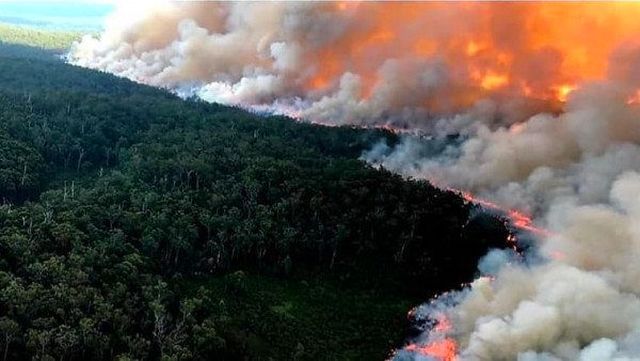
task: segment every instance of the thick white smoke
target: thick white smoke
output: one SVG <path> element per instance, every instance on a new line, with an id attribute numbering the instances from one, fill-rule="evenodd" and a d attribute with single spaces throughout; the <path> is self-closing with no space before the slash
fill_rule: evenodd
<path id="1" fill-rule="evenodd" d="M 516 265 L 505 266 L 492 281 L 481 279 L 472 284 L 471 289 L 459 304 L 449 310 L 458 338 L 462 360 L 638 360 L 640 352 L 640 268 L 636 261 L 640 255 L 640 230 L 636 221 L 640 215 L 639 173 L 632 172 L 619 175 L 614 182 L 610 194 L 611 205 L 580 206 L 563 210 L 560 231 L 543 242 L 542 251 L 557 258 L 546 263 L 527 267 Z"/>
<path id="2" fill-rule="evenodd" d="M 370 161 L 409 176 L 432 179 L 436 182 L 471 191 L 498 201 L 502 204 L 540 214 L 546 212 L 552 204 L 561 200 L 587 204 L 607 201 L 608 193 L 616 176 L 627 170 L 640 169 L 640 126 L 640 107 L 628 104 L 628 92 L 624 91 L 616 84 L 592 84 L 574 92 L 565 106 L 566 111 L 557 115 L 541 113 L 515 125 L 492 129 L 479 115 L 463 132 L 468 139 L 448 152 L 437 154 L 423 150 L 430 144 L 408 136 L 392 150 L 374 149 L 363 157 Z"/>
<path id="3" fill-rule="evenodd" d="M 450 335 L 458 342 L 460 360 L 508 360 L 531 361 L 580 360 L 640 360 L 640 262 L 640 173 L 640 107 L 628 97 L 635 84 L 626 77 L 611 76 L 607 81 L 585 86 L 573 93 L 561 114 L 538 114 L 519 124 L 492 129 L 481 121 L 471 124 L 461 145 L 452 145 L 449 150 L 434 153 L 428 149 L 433 141 L 408 136 L 394 148 L 379 145 L 363 156 L 370 161 L 409 176 L 429 179 L 479 194 L 498 203 L 532 212 L 540 224 L 546 226 L 551 234 L 539 243 L 539 249 L 550 261 L 526 265 L 517 264 L 491 254 L 484 262 L 498 262 L 502 267 L 498 272 L 486 270 L 496 268 L 482 264 L 479 270 L 491 273 L 492 279 L 480 278 L 446 312 L 454 327 Z M 630 64 L 636 59 L 625 58 L 621 63 Z M 611 73 L 620 74 L 619 70 L 611 69 Z"/>
<path id="4" fill-rule="evenodd" d="M 479 270 L 492 277 L 477 280 L 452 303 L 437 301 L 426 308 L 446 315 L 452 327 L 435 336 L 455 339 L 459 360 L 580 361 L 640 360 L 640 230 L 640 108 L 637 91 L 640 86 L 640 47 L 624 41 L 640 33 L 636 7 L 585 5 L 418 4 L 247 2 L 229 3 L 195 2 L 165 2 L 144 7 L 134 14 L 126 7 L 112 17 L 105 33 L 98 38 L 87 37 L 75 45 L 68 57 L 71 63 L 117 74 L 141 82 L 199 96 L 207 100 L 280 111 L 308 120 L 333 124 L 378 125 L 418 128 L 429 132 L 429 139 L 409 136 L 393 147 L 381 143 L 362 156 L 364 160 L 402 174 L 465 190 L 509 207 L 525 210 L 551 232 L 537 247 L 550 260 L 518 265 L 508 253 L 492 252 L 480 263 Z M 424 359 L 428 356 L 412 351 L 398 353 L 397 358 Z M 579 86 L 562 105 L 567 92 L 553 88 L 565 84 Z M 417 342 L 427 346 L 433 336 L 428 330 Z M 584 45 L 576 42 L 588 32 L 592 35 Z"/>
<path id="5" fill-rule="evenodd" d="M 490 5 L 448 5 L 419 3 L 249 2 L 165 2 L 144 2 L 136 6 L 125 4 L 107 21 L 106 31 L 97 38 L 88 36 L 74 45 L 67 57 L 71 63 L 110 72 L 140 82 L 199 96 L 206 100 L 284 112 L 305 120 L 334 124 L 375 125 L 389 124 L 398 127 L 431 127 L 429 119 L 478 107 L 503 123 L 516 121 L 541 109 L 547 109 L 555 104 L 553 88 L 570 78 L 550 69 L 560 68 L 559 56 L 546 56 L 557 51 L 537 46 L 524 46 L 526 35 L 522 29 L 507 35 L 502 29 L 508 25 L 503 9 Z M 517 18 L 532 12 L 530 8 L 514 8 L 509 16 Z M 542 81 L 539 72 L 558 77 Z M 524 94 L 533 91 L 539 92 L 537 100 Z M 516 62 L 521 66 L 509 68 L 508 63 Z M 493 51 L 505 53 L 498 60 Z M 510 77 L 518 79 L 510 84 Z"/>

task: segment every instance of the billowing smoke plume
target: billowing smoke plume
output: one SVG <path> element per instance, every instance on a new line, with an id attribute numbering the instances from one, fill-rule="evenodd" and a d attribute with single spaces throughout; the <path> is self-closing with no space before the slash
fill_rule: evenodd
<path id="1" fill-rule="evenodd" d="M 544 215 L 551 206 L 560 202 L 583 204 L 602 202 L 607 203 L 611 185 L 618 175 L 628 170 L 640 170 L 640 106 L 629 104 L 628 93 L 622 89 L 620 84 L 603 83 L 589 85 L 573 92 L 565 106 L 566 111 L 557 115 L 541 113 L 515 125 L 493 129 L 480 119 L 472 124 L 463 142 L 437 154 L 428 151 L 430 143 L 416 138 L 407 137 L 393 149 L 380 144 L 364 156 L 368 160 L 409 176 L 432 179 L 437 183 L 470 191 L 508 206 L 529 211 L 537 215 Z"/>
<path id="2" fill-rule="evenodd" d="M 458 134 L 462 139 L 434 153 L 432 143 L 438 140 L 407 137 L 393 148 L 381 143 L 363 156 L 369 161 L 409 176 L 430 179 L 437 183 L 471 192 L 501 204 L 530 211 L 550 232 L 539 244 L 539 250 L 549 261 L 520 264 L 490 254 L 484 263 L 499 261 L 500 270 L 476 281 L 454 302 L 444 306 L 438 301 L 433 302 L 452 326 L 444 331 L 427 330 L 417 344 L 397 354 L 397 360 L 433 355 L 438 360 L 469 360 L 504 360 L 537 361 L 575 360 L 588 361 L 640 360 L 640 238 L 640 121 L 640 110 L 636 93 L 640 85 L 634 67 L 640 65 L 639 48 L 625 42 L 612 53 L 606 76 L 601 80 L 583 84 L 570 94 L 560 113 L 540 113 L 515 124 L 498 126 L 477 114 Z M 456 340 L 444 353 L 440 350 L 448 340 Z"/>
<path id="3" fill-rule="evenodd" d="M 640 269 L 637 260 L 640 255 L 640 228 L 637 223 L 640 212 L 640 173 L 628 172 L 616 177 L 609 195 L 610 205 L 577 206 L 562 212 L 559 231 L 542 243 L 542 251 L 550 256 L 550 261 L 533 265 L 506 264 L 493 278 L 480 278 L 461 294 L 456 303 L 449 307 L 437 300 L 438 312 L 451 323 L 451 327 L 443 330 L 426 332 L 420 345 L 398 354 L 397 359 L 414 359 L 415 355 L 441 356 L 435 360 L 497 360 L 543 361 L 572 360 L 589 361 L 640 360 Z M 455 345 L 443 350 L 436 348 L 448 340 L 455 340 Z"/>
<path id="4" fill-rule="evenodd" d="M 483 198 L 530 213 L 549 232 L 542 235 L 537 251 L 542 255 L 519 263 L 511 254 L 493 251 L 481 263 L 478 270 L 486 274 L 461 292 L 437 299 L 416 311 L 432 321 L 416 342 L 395 354 L 396 360 L 487 360 L 551 361 L 562 360 L 601 361 L 640 360 L 640 203 L 640 21 L 640 5 L 628 3 L 527 3 L 523 4 L 463 3 L 252 3 L 179 2 L 155 4 L 136 13 L 125 7 L 112 17 L 105 33 L 97 39 L 89 37 L 75 45 L 68 57 L 71 62 L 214 101 L 286 113 L 313 122 L 419 129 L 429 137 L 406 136 L 396 145 L 378 144 L 362 156 L 369 162 L 408 176 L 428 179 L 437 184 L 467 191 Z"/>
<path id="5" fill-rule="evenodd" d="M 464 113 L 480 113 L 500 123 L 519 121 L 541 110 L 557 109 L 569 91 L 586 80 L 604 76 L 612 47 L 640 32 L 640 7 L 631 4 L 610 6 L 559 4 L 420 3 L 332 2 L 166 2 L 156 1 L 122 6 L 109 20 L 105 31 L 99 38 L 87 37 L 73 47 L 69 59 L 72 63 L 113 73 L 141 82 L 198 95 L 207 100 L 284 112 L 308 120 L 332 124 L 385 125 L 430 128 L 433 119 Z"/>

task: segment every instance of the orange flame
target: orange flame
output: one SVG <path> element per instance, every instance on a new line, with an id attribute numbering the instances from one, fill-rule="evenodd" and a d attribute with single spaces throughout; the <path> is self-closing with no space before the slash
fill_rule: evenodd
<path id="1" fill-rule="evenodd" d="M 553 87 L 556 92 L 556 98 L 561 101 L 563 102 L 567 100 L 568 95 L 572 92 L 577 89 L 577 86 L 575 85 L 564 84 L 557 87 Z"/>
<path id="2" fill-rule="evenodd" d="M 415 343 L 407 345 L 404 350 L 433 358 L 439 361 L 458 361 L 458 345 L 456 341 L 453 337 L 448 336 L 453 330 L 453 325 L 447 316 L 443 313 L 438 313 L 435 317 L 436 323 L 430 332 L 429 337 L 430 341 L 426 344 L 422 345 Z M 536 235 L 545 237 L 551 234 L 546 230 L 535 226 L 531 217 L 518 210 L 506 209 L 493 202 L 479 198 L 468 192 L 460 191 L 449 189 L 451 191 L 458 193 L 467 201 L 488 209 L 500 212 L 508 217 L 512 225 L 518 229 L 532 233 Z M 517 240 L 515 235 L 511 234 L 507 239 L 507 243 L 517 252 Z M 551 259 L 561 261 L 565 259 L 565 254 L 559 251 L 555 251 L 550 254 Z M 416 311 L 412 309 L 409 313 L 409 317 L 413 317 Z M 494 280 L 490 276 L 489 279 Z"/>
<path id="3" fill-rule="evenodd" d="M 532 233 L 538 236 L 545 237 L 550 235 L 550 232 L 534 225 L 532 218 L 520 211 L 511 209 L 506 209 L 493 202 L 475 197 L 472 193 L 454 190 L 452 191 L 460 193 L 463 198 L 469 202 L 480 205 L 485 208 L 497 211 L 503 214 L 507 215 L 512 225 L 518 229 Z"/>
<path id="4" fill-rule="evenodd" d="M 314 70 L 305 84 L 314 90 L 336 83 L 339 76 L 347 72 L 358 74 L 363 80 L 363 95 L 370 94 L 373 89 L 384 86 L 378 70 L 388 59 L 427 58 L 435 57 L 441 60 L 451 69 L 451 86 L 426 95 L 422 103 L 434 107 L 443 106 L 437 99 L 446 99 L 447 106 L 466 106 L 478 98 L 495 93 L 508 93 L 513 95 L 564 102 L 570 93 L 587 81 L 601 79 L 607 76 L 610 56 L 617 47 L 640 36 L 640 3 L 548 3 L 536 2 L 495 4 L 488 2 L 467 3 L 411 2 L 342 2 L 327 7 L 335 12 L 332 16 L 347 17 L 351 26 L 344 36 L 319 47 L 306 58 Z"/>
<path id="5" fill-rule="evenodd" d="M 480 83 L 481 87 L 487 90 L 492 90 L 500 88 L 508 85 L 509 81 L 508 77 L 503 74 L 496 74 L 492 72 L 489 72 L 481 78 Z"/>
<path id="6" fill-rule="evenodd" d="M 436 339 L 424 345 L 421 345 L 414 343 L 407 345 L 404 349 L 407 351 L 416 353 L 433 358 L 439 361 L 456 361 L 458 348 L 457 343 L 452 337 L 441 337 L 451 331 L 453 327 L 449 319 L 443 314 L 437 314 L 436 319 L 437 323 L 431 331 L 431 333 Z"/>
<path id="7" fill-rule="evenodd" d="M 439 361 L 457 361 L 457 344 L 454 339 L 448 338 L 444 338 L 446 339 L 434 341 L 426 345 L 422 346 L 414 344 L 408 345 L 405 350 L 417 353 L 434 358 Z"/>

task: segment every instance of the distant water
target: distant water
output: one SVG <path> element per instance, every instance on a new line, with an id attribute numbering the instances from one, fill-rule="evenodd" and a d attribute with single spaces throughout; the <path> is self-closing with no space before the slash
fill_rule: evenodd
<path id="1" fill-rule="evenodd" d="M 114 10 L 114 5 L 105 3 L 90 3 L 78 1 L 50 1 L 11 0 L 7 1 L 0 1 L 0 22 L 46 29 L 84 31 L 97 31 L 102 30 L 106 16 Z"/>

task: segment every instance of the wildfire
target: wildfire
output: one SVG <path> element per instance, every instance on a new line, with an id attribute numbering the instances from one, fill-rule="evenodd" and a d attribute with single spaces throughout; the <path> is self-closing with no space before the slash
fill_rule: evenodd
<path id="1" fill-rule="evenodd" d="M 469 202 L 476 204 L 488 209 L 493 210 L 505 215 L 509 218 L 510 222 L 516 229 L 532 233 L 538 236 L 545 237 L 551 234 L 546 230 L 535 226 L 531 217 L 520 211 L 511 209 L 506 209 L 493 202 L 475 197 L 472 193 L 454 190 L 452 191 L 460 193 L 463 198 Z"/>
<path id="2" fill-rule="evenodd" d="M 477 53 L 485 48 L 485 46 L 476 42 L 472 40 L 473 41 L 471 41 L 467 43 L 465 51 L 468 56 L 473 56 L 477 54 Z"/>
<path id="3" fill-rule="evenodd" d="M 457 361 L 457 343 L 452 338 L 446 338 L 442 340 L 438 340 L 423 346 L 421 346 L 414 344 L 408 345 L 405 350 L 417 353 L 422 355 L 427 356 L 434 358 L 439 361 Z"/>
<path id="4" fill-rule="evenodd" d="M 457 343 L 453 338 L 445 336 L 453 329 L 451 322 L 446 315 L 440 313 L 435 315 L 436 323 L 430 331 L 431 341 L 425 344 L 412 343 L 404 347 L 404 350 L 433 358 L 439 361 L 456 361 L 458 348 Z M 413 311 L 411 311 L 409 316 L 412 316 Z"/>
<path id="5" fill-rule="evenodd" d="M 572 85 L 566 84 L 554 88 L 554 89 L 556 93 L 556 98 L 560 101 L 565 102 L 567 99 L 568 95 L 572 92 L 577 89 L 577 85 Z"/>
<path id="6" fill-rule="evenodd" d="M 370 124 L 397 116 L 424 118 L 423 114 L 453 114 L 472 107 L 481 100 L 515 98 L 513 116 L 524 119 L 541 110 L 555 111 L 574 91 L 590 81 L 627 76 L 634 59 L 612 62 L 620 56 L 631 57 L 640 37 L 640 3 L 562 2 L 359 2 L 309 2 L 301 5 L 284 2 L 196 2 L 176 1 L 163 4 L 171 10 L 136 12 L 133 20 L 124 6 L 99 39 L 87 37 L 68 54 L 72 63 L 110 72 L 152 85 L 176 89 L 207 83 L 206 99 L 237 105 L 295 105 L 303 108 L 306 117 L 314 121 L 334 121 Z"/>
<path id="7" fill-rule="evenodd" d="M 424 344 L 416 343 L 412 343 L 403 348 L 406 351 L 411 352 L 432 358 L 438 361 L 458 361 L 458 342 L 450 335 L 454 328 L 452 322 L 444 313 L 438 313 L 430 317 L 435 318 L 435 324 L 429 332 L 428 342 Z M 535 226 L 531 217 L 520 211 L 506 209 L 493 202 L 479 198 L 468 192 L 454 190 L 450 190 L 458 193 L 467 201 L 488 209 L 493 210 L 505 215 L 509 218 L 511 224 L 518 230 L 528 232 L 540 236 L 548 236 L 551 234 L 546 230 Z M 517 240 L 515 234 L 510 234 L 507 239 L 507 243 L 515 250 L 517 250 Z M 561 261 L 566 257 L 564 253 L 558 251 L 554 251 L 549 255 L 552 259 Z M 410 310 L 408 317 L 413 318 L 416 314 L 416 310 Z M 494 279 L 491 277 L 486 277 L 490 282 Z"/>
<path id="8" fill-rule="evenodd" d="M 496 74 L 491 72 L 486 75 L 482 77 L 480 83 L 481 87 L 487 90 L 491 90 L 499 88 L 505 86 L 510 82 L 507 76 L 502 74 Z"/>
<path id="9" fill-rule="evenodd" d="M 458 361 L 458 342 L 449 334 L 454 330 L 453 325 L 448 317 L 444 313 L 439 313 L 433 316 L 436 321 L 429 333 L 428 342 L 424 344 L 412 343 L 404 347 L 405 351 L 411 352 L 432 358 L 438 361 Z M 450 190 L 458 193 L 467 201 L 495 211 L 505 215 L 509 218 L 510 222 L 517 230 L 526 232 L 545 237 L 551 234 L 546 230 L 535 226 L 531 217 L 518 210 L 506 209 L 495 203 L 487 200 L 475 197 L 472 193 L 467 192 L 450 189 Z M 512 234 L 508 236 L 507 241 L 510 247 L 517 251 L 517 240 L 516 235 Z M 550 258 L 562 261 L 566 256 L 561 252 L 557 251 L 550 254 Z M 415 316 L 415 310 L 411 310 L 409 314 L 410 319 Z M 488 276 L 489 281 L 494 279 Z"/>
<path id="10" fill-rule="evenodd" d="M 466 78 L 465 71 L 455 71 L 453 80 L 458 82 L 457 93 L 468 93 L 467 97 L 476 98 L 486 95 L 475 93 L 466 86 L 474 84 L 488 93 L 508 89 L 523 96 L 565 102 L 570 93 L 586 81 L 600 79 L 606 75 L 610 53 L 624 41 L 640 35 L 640 23 L 634 20 L 640 15 L 640 4 L 558 3 L 473 3 L 453 4 L 431 3 L 375 3 L 363 2 L 350 5 L 338 2 L 339 16 L 353 16 L 358 26 L 337 43 L 330 44 L 331 52 L 343 55 L 329 59 L 323 55 L 310 60 L 318 70 L 326 69 L 325 61 L 337 61 L 341 73 L 350 72 L 360 75 L 373 87 L 381 85 L 375 62 L 386 60 L 389 55 L 405 57 L 412 55 L 425 58 L 436 56 L 455 69 L 466 68 Z M 366 14 L 368 21 L 359 23 L 358 14 Z M 458 24 L 455 28 L 440 25 L 448 22 Z M 518 28 L 506 27 L 514 22 L 523 25 Z M 348 8 L 357 8 L 358 12 L 344 12 Z M 428 26 L 431 31 L 414 31 Z M 584 37 L 585 32 L 590 34 L 587 42 Z"/>

